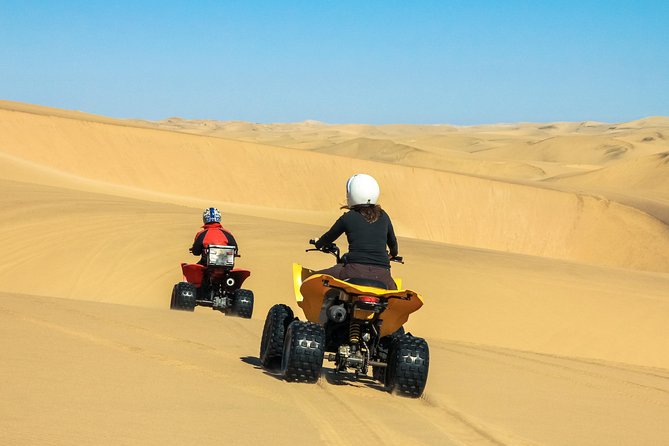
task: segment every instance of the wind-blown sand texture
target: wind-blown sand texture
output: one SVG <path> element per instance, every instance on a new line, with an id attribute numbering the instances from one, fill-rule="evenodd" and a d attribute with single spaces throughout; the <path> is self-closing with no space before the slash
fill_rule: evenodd
<path id="1" fill-rule="evenodd" d="M 313 121 L 289 125 L 171 119 L 159 122 L 116 119 L 0 100 L 0 383 L 0 444 L 22 445 L 119 444 L 261 444 L 598 445 L 669 445 L 669 160 L 669 118 L 655 117 L 627 123 L 526 123 L 468 127 L 412 125 L 329 125 Z M 393 218 L 406 264 L 393 266 L 393 273 L 425 296 L 425 307 L 410 318 L 408 330 L 429 340 L 432 366 L 424 398 L 412 400 L 391 395 L 369 380 L 335 382 L 328 370 L 317 385 L 288 384 L 260 370 L 257 357 L 264 316 L 273 303 L 293 304 L 290 276 L 293 260 L 314 268 L 330 266 L 330 257 L 304 252 L 308 239 L 321 235 L 340 213 L 346 179 L 355 172 L 372 173 L 382 186 L 381 202 Z M 247 283 L 257 296 L 253 320 L 242 320 L 198 307 L 193 314 L 168 310 L 170 287 L 181 279 L 179 263 L 193 258 L 187 250 L 200 223 L 201 208 L 211 205 L 222 208 L 224 225 L 236 235 L 242 252 L 238 264 L 253 271 Z"/>

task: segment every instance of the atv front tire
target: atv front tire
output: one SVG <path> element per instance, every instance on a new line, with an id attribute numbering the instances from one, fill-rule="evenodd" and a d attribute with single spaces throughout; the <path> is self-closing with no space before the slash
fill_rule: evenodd
<path id="1" fill-rule="evenodd" d="M 235 291 L 234 299 L 232 307 L 232 313 L 242 318 L 251 318 L 253 312 L 254 300 L 254 293 L 250 290 L 243 289 L 239 289 Z"/>
<path id="2" fill-rule="evenodd" d="M 288 327 L 285 338 L 283 355 L 282 360 L 282 375 L 286 381 L 290 381 L 312 383 L 316 383 L 320 378 L 324 356 L 325 338 L 325 333 L 322 326 L 314 323 L 295 320 Z"/>
<path id="3" fill-rule="evenodd" d="M 429 348 L 427 343 L 423 338 L 415 337 L 409 334 L 404 334 L 394 339 L 390 351 L 388 359 L 388 364 L 386 372 L 386 385 L 391 391 L 395 391 L 401 395 L 413 398 L 417 398 L 421 396 L 426 385 L 429 367 Z"/>
<path id="4" fill-rule="evenodd" d="M 169 307 L 174 310 L 189 311 L 194 311 L 196 303 L 196 295 L 197 289 L 193 284 L 185 282 L 180 282 L 175 285 L 173 289 L 171 302 Z"/>
<path id="5" fill-rule="evenodd" d="M 284 304 L 277 304 L 271 307 L 266 318 L 261 339 L 261 343 L 259 356 L 263 367 L 267 369 L 280 369 L 283 352 L 285 334 L 289 324 L 293 321 L 294 317 L 292 309 Z"/>

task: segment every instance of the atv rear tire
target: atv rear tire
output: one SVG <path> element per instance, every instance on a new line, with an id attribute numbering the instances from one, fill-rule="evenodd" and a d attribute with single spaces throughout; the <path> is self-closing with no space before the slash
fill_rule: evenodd
<path id="1" fill-rule="evenodd" d="M 185 282 L 180 282 L 175 285 L 173 289 L 172 298 L 170 308 L 174 310 L 189 311 L 194 311 L 196 303 L 196 295 L 197 289 L 193 284 Z"/>
<path id="2" fill-rule="evenodd" d="M 295 320 L 288 327 L 284 344 L 284 348 L 282 360 L 282 375 L 286 381 L 290 381 L 312 383 L 316 383 L 320 378 L 324 356 L 325 338 L 325 333 L 322 326 L 314 323 Z"/>
<path id="3" fill-rule="evenodd" d="M 405 334 L 404 326 L 402 326 L 393 333 L 385 336 L 381 338 L 379 344 L 377 352 L 378 359 L 383 362 L 387 363 L 390 350 L 393 343 L 397 338 Z M 372 366 L 372 375 L 374 379 L 383 382 L 386 380 L 385 375 L 388 367 L 382 367 Z"/>
<path id="4" fill-rule="evenodd" d="M 271 307 L 266 318 L 263 330 L 259 356 L 263 367 L 267 369 L 279 369 L 281 365 L 284 343 L 285 334 L 289 324 L 293 321 L 294 317 L 292 309 L 285 305 L 281 304 L 277 304 Z"/>
<path id="5" fill-rule="evenodd" d="M 253 312 L 254 302 L 254 293 L 250 290 L 243 289 L 239 289 L 235 291 L 234 299 L 232 307 L 232 313 L 242 318 L 251 318 Z"/>
<path id="6" fill-rule="evenodd" d="M 177 286 L 176 283 L 174 286 L 171 294 L 170 309 L 176 309 L 175 299 Z"/>
<path id="7" fill-rule="evenodd" d="M 386 385 L 392 391 L 396 391 L 401 395 L 413 398 L 417 398 L 421 396 L 426 385 L 429 367 L 429 348 L 427 343 L 423 338 L 415 337 L 409 334 L 405 334 L 394 339 L 388 358 L 388 364 L 386 374 Z"/>

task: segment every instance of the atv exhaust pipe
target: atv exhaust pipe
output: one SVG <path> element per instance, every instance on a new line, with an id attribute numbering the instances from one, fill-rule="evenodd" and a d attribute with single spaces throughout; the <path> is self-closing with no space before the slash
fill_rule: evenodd
<path id="1" fill-rule="evenodd" d="M 334 322 L 339 323 L 345 320 L 347 315 L 346 310 L 343 305 L 333 305 L 328 309 L 327 314 L 329 319 Z"/>

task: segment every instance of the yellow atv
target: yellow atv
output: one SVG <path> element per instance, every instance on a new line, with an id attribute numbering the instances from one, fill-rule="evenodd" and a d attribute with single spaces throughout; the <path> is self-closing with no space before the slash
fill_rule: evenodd
<path id="1" fill-rule="evenodd" d="M 300 321 L 288 305 L 276 304 L 269 310 L 264 326 L 260 349 L 260 360 L 265 369 L 279 371 L 286 381 L 316 383 L 320 377 L 324 359 L 334 362 L 336 375 L 352 369 L 356 377 L 367 374 L 371 366 L 373 378 L 383 383 L 389 391 L 416 398 L 421 396 L 426 384 L 429 365 L 429 349 L 426 340 L 404 332 L 403 325 L 411 314 L 424 305 L 420 295 L 410 290 L 387 290 L 383 282 L 360 278 L 341 280 L 326 274 L 320 274 L 293 263 L 294 288 L 298 306 L 302 309 L 307 321 Z M 332 254 L 341 262 L 339 249 L 334 243 L 323 247 L 320 251 Z M 392 261 L 403 262 L 399 256 Z"/>

